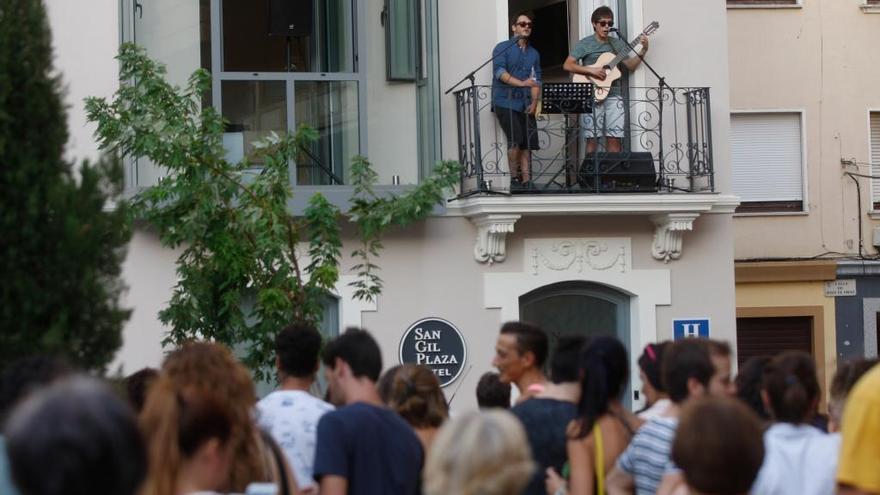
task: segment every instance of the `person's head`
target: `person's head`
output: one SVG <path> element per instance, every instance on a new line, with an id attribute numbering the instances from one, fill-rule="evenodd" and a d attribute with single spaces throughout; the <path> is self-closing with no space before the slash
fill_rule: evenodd
<path id="1" fill-rule="evenodd" d="M 85 377 L 73 377 L 35 392 L 12 411 L 5 431 L 11 474 L 22 495 L 83 495 L 106 494 L 133 495 L 138 492 L 144 478 L 147 466 L 143 437 L 139 431 L 133 411 L 117 394 L 104 383 Z"/>
<path id="2" fill-rule="evenodd" d="M 528 482 L 535 468 L 525 432 L 520 422 L 508 412 L 499 410 L 473 412 L 454 418 L 442 427 L 427 456 L 424 487 L 426 495 L 504 495 L 521 492 Z"/>
<path id="3" fill-rule="evenodd" d="M 328 384 L 328 391 L 329 397 L 334 404 L 341 405 L 346 403 L 351 387 L 363 384 L 374 384 L 379 378 L 382 368 L 381 352 L 377 343 L 367 331 L 356 328 L 350 328 L 344 333 L 328 343 L 325 348 L 322 357 Z"/>
<path id="4" fill-rule="evenodd" d="M 666 396 L 666 393 L 662 378 L 662 367 L 664 352 L 669 343 L 668 341 L 657 343 L 651 343 L 647 344 L 638 360 L 639 372 L 639 377 L 642 384 L 641 391 L 645 399 L 647 406 L 652 406 L 657 400 Z"/>
<path id="5" fill-rule="evenodd" d="M 550 360 L 550 378 L 553 383 L 557 384 L 569 382 L 578 382 L 580 377 L 580 355 L 587 341 L 586 337 L 580 336 L 562 336 L 558 340 L 555 350 Z"/>
<path id="6" fill-rule="evenodd" d="M 531 35 L 534 24 L 534 14 L 530 11 L 520 11 L 512 17 L 511 28 L 512 34 L 515 36 L 522 36 L 527 38 Z"/>
<path id="7" fill-rule="evenodd" d="M 129 404 L 132 406 L 136 413 L 140 413 L 144 406 L 149 389 L 159 376 L 158 370 L 152 368 L 146 367 L 125 378 L 124 383 Z"/>
<path id="8" fill-rule="evenodd" d="M 629 374 L 629 364 L 627 352 L 622 343 L 614 337 L 602 336 L 591 340 L 581 354 L 580 364 L 581 396 L 578 408 L 578 436 L 583 437 L 589 434 L 595 422 L 603 415 L 607 413 L 612 402 L 620 400 L 626 385 Z"/>
<path id="9" fill-rule="evenodd" d="M 608 6 L 601 6 L 594 10 L 591 16 L 591 23 L 593 26 L 594 31 L 602 37 L 607 37 L 611 27 L 613 27 L 613 23 L 614 17 L 613 12 Z"/>
<path id="10" fill-rule="evenodd" d="M 530 371 L 540 372 L 545 362 L 548 351 L 548 340 L 546 334 L 537 326 L 525 322 L 513 321 L 504 324 L 501 328 L 496 345 L 496 353 L 492 364 L 498 369 L 500 380 L 504 383 L 515 383 L 526 373 Z"/>
<path id="11" fill-rule="evenodd" d="M 832 432 L 840 431 L 842 421 L 843 411 L 846 399 L 850 391 L 862 376 L 868 371 L 878 364 L 878 360 L 876 359 L 861 359 L 850 361 L 846 361 L 839 363 L 837 370 L 832 380 L 828 407 L 829 425 L 829 431 Z"/>
<path id="12" fill-rule="evenodd" d="M 431 369 L 421 365 L 409 364 L 403 364 L 391 368 L 381 377 L 377 386 L 381 400 L 396 412 L 414 428 L 419 429 L 440 427 L 448 416 L 448 407 L 438 379 Z"/>
<path id="13" fill-rule="evenodd" d="M 763 379 L 764 370 L 770 361 L 770 358 L 765 356 L 756 356 L 747 360 L 739 370 L 734 382 L 736 390 L 736 396 L 748 406 L 760 419 L 765 421 L 770 419 L 769 415 L 766 410 L 761 395 L 761 387 Z"/>
<path id="14" fill-rule="evenodd" d="M 4 368 L 0 377 L 0 431 L 6 418 L 16 404 L 38 389 L 46 386 L 61 378 L 68 376 L 73 370 L 64 359 L 54 356 L 39 355 L 22 358 L 14 361 Z"/>
<path id="15" fill-rule="evenodd" d="M 808 422 L 815 413 L 819 395 L 819 388 L 814 361 L 810 355 L 801 351 L 786 351 L 773 358 L 765 369 L 762 384 L 762 396 L 766 408 L 774 421 L 798 424 Z"/>
<path id="16" fill-rule="evenodd" d="M 208 491 L 220 490 L 225 486 L 232 456 L 231 439 L 235 413 L 233 405 L 219 397 L 214 390 L 182 384 L 163 374 L 152 387 L 140 419 L 145 437 L 149 439 L 150 472 L 143 495 L 151 495 L 179 493 L 185 484 L 187 488 Z"/>
<path id="17" fill-rule="evenodd" d="M 715 371 L 709 355 L 708 347 L 705 341 L 700 339 L 690 338 L 676 341 L 669 346 L 664 355 L 663 372 L 663 380 L 671 401 L 677 404 L 683 403 L 686 399 L 703 395 L 707 393 L 709 382 Z"/>
<path id="18" fill-rule="evenodd" d="M 730 345 L 726 342 L 714 340 L 707 340 L 706 342 L 714 369 L 715 370 L 709 384 L 708 394 L 718 396 L 733 396 L 737 393 L 731 377 L 732 357 L 732 351 Z"/>
<path id="19" fill-rule="evenodd" d="M 499 378 L 499 374 L 494 372 L 486 372 L 481 376 L 476 389 L 477 402 L 480 409 L 496 408 L 509 409 L 511 401 L 511 387 L 510 383 L 502 383 Z"/>
<path id="20" fill-rule="evenodd" d="M 232 460 L 228 473 L 228 483 L 222 488 L 228 491 L 243 492 L 250 482 L 270 479 L 271 475 L 267 470 L 263 458 L 263 453 L 257 440 L 258 432 L 252 418 L 252 410 L 256 401 L 256 393 L 248 370 L 234 358 L 229 349 L 220 344 L 205 342 L 189 342 L 169 354 L 163 364 L 160 375 L 171 382 L 175 390 L 185 391 L 185 397 L 189 394 L 210 395 L 217 403 L 216 407 L 226 411 L 232 422 L 231 435 L 228 442 Z M 150 453 L 152 464 L 166 462 L 151 441 Z M 154 397 L 160 390 L 153 387 L 148 395 L 145 411 L 151 408 Z"/>
<path id="21" fill-rule="evenodd" d="M 321 335 L 313 325 L 302 323 L 297 323 L 284 328 L 277 335 L 275 339 L 276 365 L 280 378 L 287 376 L 299 378 L 313 378 L 319 366 L 319 354 L 321 349 L 322 339 Z"/>
<path id="22" fill-rule="evenodd" d="M 761 467 L 764 456 L 763 434 L 760 422 L 745 405 L 730 397 L 701 397 L 689 402 L 682 410 L 670 457 L 682 471 L 686 482 L 692 494 L 736 495 L 748 493 Z"/>

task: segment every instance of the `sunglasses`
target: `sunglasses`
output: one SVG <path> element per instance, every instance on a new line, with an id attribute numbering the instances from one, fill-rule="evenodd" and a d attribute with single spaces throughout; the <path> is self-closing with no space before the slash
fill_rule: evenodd
<path id="1" fill-rule="evenodd" d="M 607 21 L 601 20 L 603 21 L 598 21 L 597 24 L 602 27 L 612 27 L 614 26 L 614 22 L 612 21 Z"/>
<path id="2" fill-rule="evenodd" d="M 516 25 L 523 28 L 529 27 L 529 28 L 533 26 L 533 23 L 531 22 L 518 22 L 514 24 Z"/>

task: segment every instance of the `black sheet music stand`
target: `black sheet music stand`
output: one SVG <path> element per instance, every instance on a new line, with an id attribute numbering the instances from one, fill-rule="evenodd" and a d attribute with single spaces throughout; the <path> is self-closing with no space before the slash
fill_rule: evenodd
<path id="1" fill-rule="evenodd" d="M 542 86 L 542 107 L 541 112 L 545 114 L 571 114 L 592 113 L 592 106 L 594 87 L 593 83 L 581 83 L 566 82 L 562 83 L 544 83 Z"/>

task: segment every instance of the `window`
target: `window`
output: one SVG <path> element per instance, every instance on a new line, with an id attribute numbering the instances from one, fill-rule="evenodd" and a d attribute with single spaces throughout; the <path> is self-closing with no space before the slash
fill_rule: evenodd
<path id="1" fill-rule="evenodd" d="M 229 122 L 224 137 L 228 158 L 237 160 L 250 155 L 252 143 L 272 132 L 294 131 L 300 124 L 308 124 L 318 132 L 318 141 L 296 158 L 296 171 L 291 173 L 292 183 L 300 185 L 337 185 L 346 183 L 348 170 L 352 158 L 361 152 L 365 143 L 360 129 L 366 125 L 359 105 L 365 94 L 365 73 L 360 70 L 364 60 L 358 58 L 356 16 L 359 2 L 352 0 L 325 0 L 318 2 L 288 2 L 281 0 L 254 2 L 243 0 L 212 0 L 212 28 L 221 42 L 212 44 L 214 87 L 213 103 Z"/>
<path id="2" fill-rule="evenodd" d="M 802 351 L 813 355 L 813 316 L 798 316 L 796 317 L 761 317 L 737 318 L 736 322 L 737 330 L 737 351 L 738 365 L 742 366 L 750 358 L 763 356 L 772 357 L 785 351 L 794 350 Z"/>
<path id="3" fill-rule="evenodd" d="M 409 81 L 415 81 L 420 74 L 421 43 L 419 5 L 419 0 L 385 0 L 382 16 L 386 40 L 386 74 L 388 80 Z"/>
<path id="4" fill-rule="evenodd" d="M 733 191 L 742 199 L 737 213 L 782 212 L 801 212 L 804 208 L 802 115 L 798 112 L 770 112 L 764 113 L 737 113 L 731 115 L 731 166 L 733 174 Z"/>
<path id="5" fill-rule="evenodd" d="M 880 111 L 876 112 L 870 112 L 869 117 L 870 147 L 870 153 L 871 175 L 876 177 L 880 177 Z M 873 209 L 876 210 L 880 209 L 880 179 L 872 179 L 872 195 Z"/>
<path id="6" fill-rule="evenodd" d="M 769 6 L 792 5 L 799 5 L 798 0 L 727 0 L 727 6 Z"/>

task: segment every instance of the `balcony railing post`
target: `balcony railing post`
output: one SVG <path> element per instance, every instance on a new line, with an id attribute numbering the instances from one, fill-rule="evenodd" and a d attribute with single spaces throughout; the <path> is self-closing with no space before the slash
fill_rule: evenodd
<path id="1" fill-rule="evenodd" d="M 710 191 L 715 193 L 714 162 L 712 140 L 711 111 L 709 88 L 702 88 L 704 98 L 703 99 L 705 110 L 705 127 L 706 153 L 706 160 L 707 172 L 709 176 Z"/>
<path id="2" fill-rule="evenodd" d="M 476 174 L 477 188 L 480 192 L 486 190 L 484 179 L 484 173 L 482 159 L 480 118 L 479 89 L 477 85 L 472 85 L 467 89 L 470 96 L 470 101 L 472 106 L 473 118 L 474 156 L 473 156 Z"/>

